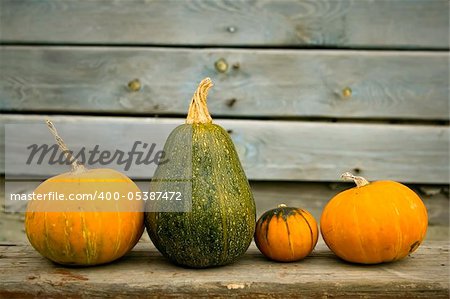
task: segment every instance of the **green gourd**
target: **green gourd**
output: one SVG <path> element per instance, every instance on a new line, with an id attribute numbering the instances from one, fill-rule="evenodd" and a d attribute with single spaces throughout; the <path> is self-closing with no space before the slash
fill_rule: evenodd
<path id="1" fill-rule="evenodd" d="M 213 267 L 231 263 L 244 254 L 250 245 L 254 233 L 256 218 L 255 204 L 250 186 L 242 167 L 233 143 L 226 130 L 213 123 L 206 104 L 207 93 L 212 84 L 210 79 L 206 78 L 199 85 L 191 101 L 186 123 L 175 128 L 168 137 L 164 149 L 168 162 L 158 165 L 150 186 L 150 192 L 162 192 L 173 191 L 192 192 L 191 210 L 187 212 L 146 212 L 145 221 L 148 234 L 158 250 L 175 264 L 197 268 Z M 162 204 L 168 205 L 167 201 L 154 201 L 147 201 L 147 211 L 149 211 Z M 186 178 L 183 185 L 174 183 L 182 180 Z"/>

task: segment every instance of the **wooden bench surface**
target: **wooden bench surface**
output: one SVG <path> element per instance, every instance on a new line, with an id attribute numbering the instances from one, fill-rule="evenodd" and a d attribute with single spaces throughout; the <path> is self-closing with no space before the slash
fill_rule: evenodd
<path id="1" fill-rule="evenodd" d="M 175 266 L 162 257 L 152 244 L 147 242 L 140 242 L 130 254 L 118 261 L 107 265 L 85 268 L 63 267 L 52 263 L 42 257 L 28 244 L 0 244 L 0 298 L 47 297 L 91 297 L 95 296 L 122 297 L 128 296 L 135 297 L 181 296 L 185 295 L 206 296 L 285 297 L 336 297 L 349 298 L 354 297 L 449 298 L 449 246 L 448 241 L 427 241 L 411 256 L 401 261 L 379 265 L 365 266 L 352 264 L 341 261 L 330 252 L 323 242 L 319 242 L 314 252 L 305 260 L 294 263 L 275 263 L 264 258 L 253 244 L 243 258 L 231 265 L 216 268 L 202 269 L 191 269 Z"/>

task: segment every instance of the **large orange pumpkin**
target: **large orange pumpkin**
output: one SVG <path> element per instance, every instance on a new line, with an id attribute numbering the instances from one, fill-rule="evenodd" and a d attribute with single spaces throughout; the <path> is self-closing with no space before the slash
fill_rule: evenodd
<path id="1" fill-rule="evenodd" d="M 313 216 L 305 210 L 291 207 L 281 204 L 276 208 L 266 212 L 261 216 L 256 225 L 255 238 L 255 242 L 260 251 L 267 257 L 276 261 L 286 262 L 297 261 L 302 259 L 312 252 L 318 240 L 318 226 Z"/>
<path id="2" fill-rule="evenodd" d="M 76 161 L 73 161 L 73 167 L 72 171 L 50 178 L 37 187 L 34 192 L 35 196 L 49 194 L 62 194 L 68 198 L 69 194 L 85 194 L 89 195 L 100 194 L 113 194 L 121 199 L 86 201 L 75 200 L 53 201 L 49 200 L 29 201 L 25 218 L 26 235 L 34 248 L 45 257 L 60 264 L 77 265 L 95 265 L 110 262 L 121 257 L 134 247 L 142 235 L 144 226 L 141 203 L 135 200 L 128 200 L 128 192 L 140 192 L 139 188 L 130 179 L 120 172 L 110 169 L 87 169 Z M 47 122 L 63 151 L 67 149 L 52 124 Z"/>
<path id="3" fill-rule="evenodd" d="M 379 181 L 370 183 L 362 177 L 354 176 L 349 173 L 344 173 L 342 178 L 353 180 L 357 186 L 340 193 L 330 200 L 324 209 L 320 220 L 321 233 L 326 244 L 335 254 L 346 261 L 365 264 L 372 264 L 399 260 L 416 250 L 425 237 L 428 222 L 427 217 L 427 210 L 419 196 L 406 186 L 394 181 Z"/>

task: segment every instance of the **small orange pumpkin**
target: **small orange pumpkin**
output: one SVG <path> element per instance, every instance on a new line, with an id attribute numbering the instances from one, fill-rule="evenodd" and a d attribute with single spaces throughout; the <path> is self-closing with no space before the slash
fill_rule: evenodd
<path id="1" fill-rule="evenodd" d="M 321 233 L 326 244 L 335 254 L 346 261 L 365 264 L 373 264 L 398 260 L 403 258 L 417 249 L 424 239 L 428 224 L 426 208 L 419 196 L 406 186 L 394 181 L 379 181 L 370 183 L 365 179 L 345 172 L 342 177 L 348 180 L 353 180 L 357 186 L 340 193 L 330 200 L 324 209 L 320 220 Z"/>
<path id="2" fill-rule="evenodd" d="M 302 259 L 312 252 L 318 240 L 318 228 L 317 223 L 312 215 L 305 210 L 280 204 L 277 208 L 267 211 L 260 217 L 256 225 L 255 238 L 255 242 L 260 251 L 267 257 L 273 260 L 283 262 L 288 262 L 297 261 Z"/>
<path id="3" fill-rule="evenodd" d="M 110 262 L 121 257 L 133 248 L 140 238 L 144 229 L 144 224 L 141 203 L 136 200 L 129 201 L 127 196 L 130 191 L 133 195 L 141 191 L 133 181 L 123 174 L 112 169 L 87 169 L 75 159 L 72 163 L 72 171 L 55 176 L 45 181 L 35 189 L 34 194 L 45 195 L 52 194 L 64 194 L 66 199 L 72 195 L 89 195 L 105 193 L 119 195 L 119 200 L 98 200 L 86 202 L 73 200 L 55 201 L 46 200 L 29 202 L 25 216 L 25 226 L 26 234 L 32 246 L 43 256 L 57 263 L 71 265 L 96 265 Z M 70 153 L 51 122 L 47 120 L 47 124 L 54 135 L 63 152 Z M 89 203 L 89 211 L 82 211 L 87 208 Z"/>

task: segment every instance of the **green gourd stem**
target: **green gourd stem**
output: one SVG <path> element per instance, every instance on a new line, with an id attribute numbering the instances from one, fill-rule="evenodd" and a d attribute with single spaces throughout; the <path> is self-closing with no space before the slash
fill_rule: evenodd
<path id="1" fill-rule="evenodd" d="M 63 140 L 59 135 L 54 125 L 50 120 L 46 120 L 46 123 L 50 131 L 54 137 L 60 149 L 65 156 L 67 161 L 71 163 L 72 168 L 72 172 L 77 173 L 85 171 L 86 169 L 78 160 L 73 157 L 72 153 L 68 148 Z"/>
<path id="2" fill-rule="evenodd" d="M 357 186 L 358 187 L 362 187 L 367 185 L 370 183 L 366 179 L 360 176 L 356 176 L 349 172 L 346 172 L 341 175 L 341 178 L 347 181 L 353 181 Z"/>
<path id="3" fill-rule="evenodd" d="M 212 82 L 210 78 L 204 78 L 200 83 L 191 101 L 186 121 L 186 124 L 205 124 L 212 123 L 212 119 L 209 113 L 207 106 L 207 97 L 209 89 L 213 86 Z"/>

